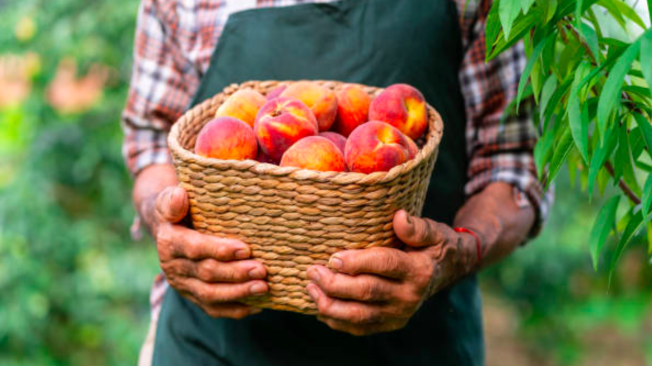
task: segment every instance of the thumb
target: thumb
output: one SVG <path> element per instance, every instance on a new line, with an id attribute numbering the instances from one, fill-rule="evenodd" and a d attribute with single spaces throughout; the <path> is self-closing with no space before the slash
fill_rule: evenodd
<path id="1" fill-rule="evenodd" d="M 178 223 L 188 214 L 189 204 L 187 193 L 183 188 L 177 187 L 167 187 L 157 196 L 156 203 L 156 210 L 159 220 L 171 223 Z"/>
<path id="2" fill-rule="evenodd" d="M 395 215 L 393 221 L 393 225 L 395 233 L 400 240 L 407 245 L 413 247 L 423 247 L 436 245 L 442 242 L 442 239 L 448 228 L 444 225 L 440 224 L 428 219 L 423 219 L 415 216 L 411 216 L 404 210 L 399 210 Z"/>

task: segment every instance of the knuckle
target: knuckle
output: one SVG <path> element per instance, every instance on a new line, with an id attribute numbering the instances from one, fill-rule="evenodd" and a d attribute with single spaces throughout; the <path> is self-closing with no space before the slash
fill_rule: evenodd
<path id="1" fill-rule="evenodd" d="M 198 265 L 197 276 L 200 280 L 208 282 L 214 280 L 219 269 L 216 263 L 212 261 L 208 260 L 202 262 Z"/>
<path id="2" fill-rule="evenodd" d="M 367 301 L 374 300 L 380 297 L 381 292 L 378 285 L 373 281 L 369 280 L 365 280 L 362 285 L 361 288 L 361 296 L 363 301 Z"/>
<path id="3" fill-rule="evenodd" d="M 158 251 L 160 256 L 166 255 L 170 253 L 173 242 L 172 241 L 172 231 L 169 225 L 161 225 L 157 233 L 156 238 L 156 242 Z"/>

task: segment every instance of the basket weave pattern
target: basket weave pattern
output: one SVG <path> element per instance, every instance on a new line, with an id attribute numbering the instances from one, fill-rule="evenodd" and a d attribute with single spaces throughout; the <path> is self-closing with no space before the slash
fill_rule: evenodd
<path id="1" fill-rule="evenodd" d="M 210 159 L 193 154 L 196 136 L 204 125 L 212 119 L 218 107 L 232 94 L 240 89 L 253 89 L 265 95 L 274 88 L 291 82 L 267 81 L 253 81 L 227 87 L 223 92 L 189 110 L 174 125 L 169 136 L 169 144 L 180 186 L 188 191 L 193 227 L 200 232 L 223 237 L 238 238 L 250 245 L 253 258 L 262 262 L 267 270 L 270 292 L 267 296 L 247 298 L 244 302 L 252 306 L 315 314 L 316 307 L 304 288 L 309 282 L 306 276 L 307 267 L 317 264 L 325 265 L 332 254 L 341 250 L 396 245 L 397 241 L 392 230 L 393 213 L 402 208 L 414 215 L 420 215 L 443 131 L 443 123 L 438 113 L 429 105 L 429 128 L 416 158 L 386 172 L 376 172 L 371 174 L 313 171 L 256 162 L 251 160 L 241 161 Z M 337 90 L 345 84 L 332 81 L 315 81 L 325 87 Z M 362 86 L 373 97 L 383 89 Z"/>

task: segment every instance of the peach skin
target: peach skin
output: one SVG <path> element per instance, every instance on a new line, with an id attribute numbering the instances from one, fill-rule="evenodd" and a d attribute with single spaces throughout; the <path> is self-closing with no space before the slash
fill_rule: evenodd
<path id="1" fill-rule="evenodd" d="M 334 143 L 324 137 L 318 136 L 310 136 L 302 139 L 290 147 L 284 154 L 281 160 L 280 166 L 285 167 L 295 167 L 305 169 L 320 171 L 338 171 L 336 172 L 346 171 L 346 166 L 343 155 Z"/>
<path id="2" fill-rule="evenodd" d="M 258 146 L 255 135 L 250 127 L 245 123 L 235 118 L 229 117 L 219 117 L 207 123 L 198 134 L 195 146 L 195 153 L 204 157 L 228 160 L 238 160 L 255 159 L 257 154 Z"/>
<path id="3" fill-rule="evenodd" d="M 268 101 L 274 99 L 278 97 L 284 92 L 287 87 L 288 86 L 283 85 L 281 86 L 279 86 L 273 89 L 268 93 L 266 97 Z"/>
<path id="4" fill-rule="evenodd" d="M 305 137 L 317 135 L 318 131 L 318 125 L 314 115 L 307 106 L 297 99 L 284 97 L 280 97 L 267 102 L 261 109 L 258 114 L 254 127 L 254 132 L 257 138 L 259 145 L 263 152 L 275 161 L 280 161 L 284 152 L 296 142 Z"/>
<path id="5" fill-rule="evenodd" d="M 408 145 L 409 159 L 411 159 L 415 158 L 419 151 L 419 149 L 415 142 L 410 138 L 406 136 L 405 136 L 408 142 Z"/>
<path id="6" fill-rule="evenodd" d="M 329 140 L 335 144 L 342 153 L 343 155 L 347 139 L 343 136 L 337 133 L 328 131 L 329 132 L 325 132 L 319 133 L 319 136 L 323 137 Z"/>
<path id="7" fill-rule="evenodd" d="M 297 82 L 287 87 L 280 96 L 285 97 L 290 97 L 295 98 L 303 102 L 314 113 L 319 125 L 319 131 L 328 131 L 334 123 L 337 111 L 337 99 L 335 93 L 329 89 L 312 82 Z"/>
<path id="8" fill-rule="evenodd" d="M 396 128 L 386 123 L 377 121 L 370 121 L 360 126 L 354 130 L 347 140 L 345 151 L 345 160 L 350 171 L 364 173 L 368 174 L 373 172 L 382 171 L 388 171 L 395 166 L 406 162 L 410 157 L 410 147 L 408 138 Z"/>
<path id="9" fill-rule="evenodd" d="M 365 122 L 369 121 L 369 110 L 371 102 L 371 97 L 358 85 L 348 84 L 336 93 L 337 99 L 337 116 L 331 130 L 344 136 L 348 137 L 353 130 Z"/>
<path id="10" fill-rule="evenodd" d="M 406 135 L 416 141 L 424 134 L 428 125 L 428 117 L 425 99 L 422 94 L 418 90 L 411 86 L 406 84 L 395 84 L 382 91 L 371 103 L 369 113 L 369 119 L 372 120 L 385 122 L 397 128 Z"/>
<path id="11" fill-rule="evenodd" d="M 277 165 L 278 163 L 279 162 L 274 160 L 263 152 L 262 149 L 258 149 L 258 152 L 255 160 L 259 161 L 257 162 L 273 164 Z"/>
<path id="12" fill-rule="evenodd" d="M 225 116 L 236 118 L 244 122 L 253 128 L 254 123 L 258 112 L 260 109 L 267 101 L 265 97 L 259 93 L 251 89 L 243 89 L 245 90 L 240 90 L 231 95 L 216 111 L 215 117 L 227 117 Z"/>

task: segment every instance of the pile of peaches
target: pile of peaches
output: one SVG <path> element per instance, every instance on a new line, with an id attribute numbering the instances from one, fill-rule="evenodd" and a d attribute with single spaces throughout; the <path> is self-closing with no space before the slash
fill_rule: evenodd
<path id="1" fill-rule="evenodd" d="M 414 142 L 425 134 L 428 124 L 428 114 L 424 96 L 415 88 L 406 84 L 396 84 L 386 88 L 374 100 L 358 85 L 348 83 L 336 92 L 313 82 L 297 82 L 286 86 L 281 86 L 271 91 L 266 97 L 251 89 L 240 90 L 230 96 L 217 110 L 214 118 L 203 127 L 196 140 L 195 153 L 205 157 L 227 160 L 241 160 L 252 159 L 262 162 L 319 171 L 355 172 L 368 173 L 386 171 L 415 157 L 419 150 Z"/>

